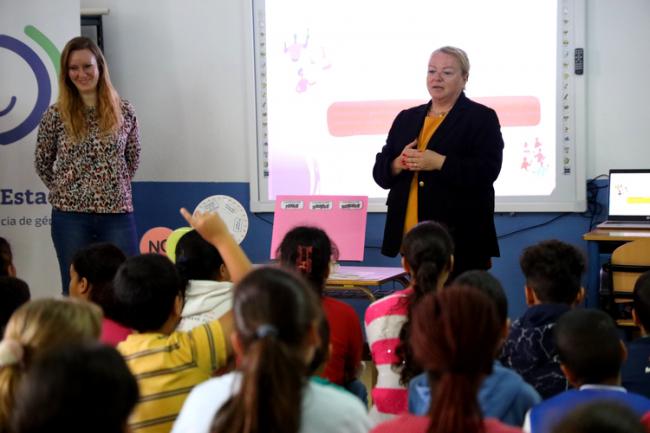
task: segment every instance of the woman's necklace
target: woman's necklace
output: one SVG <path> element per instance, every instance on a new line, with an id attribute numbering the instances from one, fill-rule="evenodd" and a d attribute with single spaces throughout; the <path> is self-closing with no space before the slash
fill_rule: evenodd
<path id="1" fill-rule="evenodd" d="M 447 111 L 440 111 L 434 110 L 433 105 L 429 110 L 428 115 L 434 117 L 444 117 L 449 112 Z"/>

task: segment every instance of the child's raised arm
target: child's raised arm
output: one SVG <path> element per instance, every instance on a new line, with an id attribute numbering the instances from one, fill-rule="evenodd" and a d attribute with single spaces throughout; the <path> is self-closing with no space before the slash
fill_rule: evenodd
<path id="1" fill-rule="evenodd" d="M 180 208 L 180 213 L 185 219 L 202 237 L 216 248 L 222 257 L 225 264 L 230 273 L 233 283 L 238 283 L 250 270 L 252 266 L 247 256 L 231 235 L 221 217 L 216 213 L 205 213 L 197 212 L 194 216 L 184 208 Z"/>

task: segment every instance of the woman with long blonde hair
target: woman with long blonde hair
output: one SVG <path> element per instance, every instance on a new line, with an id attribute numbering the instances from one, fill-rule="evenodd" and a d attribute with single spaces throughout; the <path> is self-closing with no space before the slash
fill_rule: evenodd
<path id="1" fill-rule="evenodd" d="M 14 404 L 15 393 L 26 371 L 33 362 L 45 353 L 56 347 L 73 342 L 97 340 L 100 334 L 102 313 L 98 306 L 85 301 L 75 300 L 38 299 L 24 304 L 14 312 L 7 325 L 0 346 L 0 432 L 5 432 Z"/>
<path id="2" fill-rule="evenodd" d="M 52 237 L 59 261 L 63 293 L 68 294 L 70 260 L 77 250 L 94 242 L 111 242 L 130 255 L 137 254 L 137 238 L 133 213 L 131 182 L 139 163 L 140 143 L 138 123 L 133 106 L 128 101 L 121 99 L 111 83 L 107 63 L 101 51 L 93 41 L 84 37 L 75 37 L 67 43 L 61 55 L 58 101 L 45 112 L 39 127 L 35 157 L 36 171 L 49 190 L 49 200 L 52 205 Z"/>

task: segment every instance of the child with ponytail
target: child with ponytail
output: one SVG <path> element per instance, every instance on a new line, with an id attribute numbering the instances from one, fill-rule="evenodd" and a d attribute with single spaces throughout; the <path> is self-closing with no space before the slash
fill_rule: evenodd
<path id="1" fill-rule="evenodd" d="M 232 337 L 233 347 L 239 358 L 239 370 L 210 380 L 195 387 L 187 399 L 171 433 L 257 433 L 266 432 L 287 433 L 366 432 L 370 426 L 364 406 L 355 398 L 342 390 L 308 381 L 309 367 L 315 350 L 319 345 L 318 324 L 323 314 L 315 295 L 298 276 L 278 268 L 262 267 L 251 272 L 235 287 L 233 305 L 235 320 L 235 331 Z"/>
<path id="2" fill-rule="evenodd" d="M 413 309 L 410 342 L 415 359 L 428 372 L 430 379 L 436 383 L 428 416 L 418 416 L 406 414 L 377 426 L 372 433 L 385 433 L 398 431 L 406 433 L 516 433 L 522 430 L 508 426 L 493 418 L 484 419 L 477 398 L 478 389 L 483 379 L 491 373 L 496 349 L 500 342 L 502 327 L 494 301 L 474 287 L 462 285 L 426 295 Z"/>
<path id="3" fill-rule="evenodd" d="M 9 420 L 14 408 L 16 392 L 28 369 L 34 361 L 53 349 L 69 343 L 97 340 L 100 334 L 102 313 L 99 307 L 88 302 L 69 299 L 39 299 L 24 304 L 15 311 L 6 326 L 3 338 L 0 342 L 0 432 L 9 432 Z"/>
<path id="4" fill-rule="evenodd" d="M 444 227 L 436 222 L 428 221 L 417 225 L 407 233 L 402 243 L 402 266 L 411 276 L 411 284 L 407 289 L 396 292 L 375 302 L 368 307 L 365 314 L 366 333 L 372 357 L 378 371 L 377 382 L 372 392 L 373 406 L 370 413 L 371 418 L 376 422 L 389 419 L 397 414 L 406 412 L 408 395 L 407 386 L 410 379 L 421 372 L 413 360 L 408 344 L 411 310 L 427 293 L 434 292 L 443 287 L 453 267 L 453 241 Z"/>
<path id="5" fill-rule="evenodd" d="M 351 306 L 343 302 L 327 296 L 323 293 L 330 270 L 330 264 L 338 258 L 338 251 L 326 232 L 316 227 L 299 226 L 292 229 L 284 237 L 277 251 L 280 262 L 286 268 L 298 270 L 309 282 L 320 300 L 330 331 L 330 341 L 331 349 L 329 358 L 326 362 L 322 376 L 333 383 L 344 387 L 359 396 L 363 402 L 367 404 L 367 392 L 361 382 L 357 378 L 360 369 L 363 344 L 363 338 L 358 316 Z"/>

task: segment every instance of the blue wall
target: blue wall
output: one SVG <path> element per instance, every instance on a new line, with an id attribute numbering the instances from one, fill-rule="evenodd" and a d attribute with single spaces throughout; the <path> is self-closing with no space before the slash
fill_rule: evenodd
<path id="1" fill-rule="evenodd" d="M 552 213 L 518 213 L 516 214 L 498 214 L 495 219 L 500 241 L 501 257 L 493 260 L 492 272 L 502 283 L 509 298 L 509 316 L 515 318 L 522 314 L 526 308 L 523 295 L 524 279 L 518 264 L 519 256 L 524 248 L 539 241 L 553 238 L 574 244 L 587 255 L 587 243 L 582 240 L 582 235 L 590 230 L 591 220 L 588 215 L 573 213 L 568 214 Z M 162 226 L 174 229 L 186 225 L 178 211 L 181 206 L 192 210 L 202 200 L 210 195 L 221 194 L 231 196 L 240 201 L 247 210 L 250 200 L 248 183 L 145 182 L 134 182 L 134 201 L 136 218 L 140 235 L 152 227 Z M 241 245 L 254 263 L 266 263 L 269 259 L 273 217 L 272 213 L 253 214 L 249 212 L 249 232 Z M 371 266 L 400 266 L 399 258 L 390 258 L 382 256 L 379 249 L 382 241 L 385 213 L 370 213 L 368 217 L 366 236 L 365 259 L 363 263 L 341 263 Z M 362 301 L 350 301 L 361 311 L 366 303 Z M 588 301 L 588 306 L 594 306 L 595 300 L 593 294 Z M 597 263 L 595 271 L 590 263 L 591 271 L 597 272 L 601 264 Z M 602 203 L 602 192 L 607 189 L 601 189 L 598 201 Z M 598 212 L 596 219 L 601 216 Z M 602 187 L 602 182 L 597 184 Z"/>

